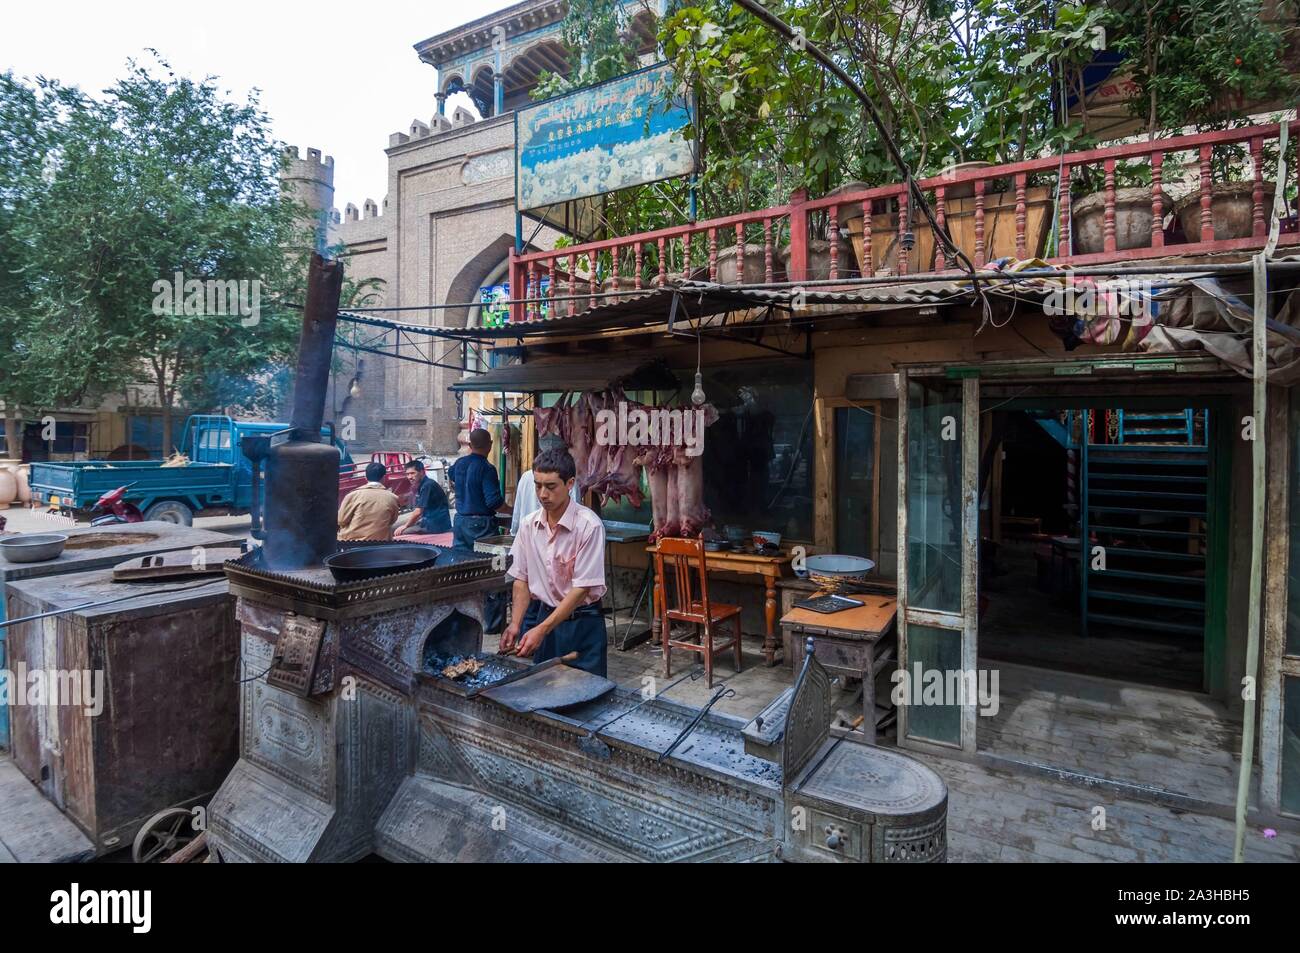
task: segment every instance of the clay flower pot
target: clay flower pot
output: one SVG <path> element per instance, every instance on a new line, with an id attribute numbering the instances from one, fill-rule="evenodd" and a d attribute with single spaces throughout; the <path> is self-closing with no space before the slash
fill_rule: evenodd
<path id="1" fill-rule="evenodd" d="M 803 280 L 828 280 L 830 276 L 830 242 L 819 239 L 809 240 L 807 257 L 808 273 Z M 847 241 L 840 239 L 837 251 L 837 278 L 855 277 L 859 274 L 856 255 L 851 244 Z M 778 251 L 778 260 L 785 275 L 790 276 L 790 247 L 786 244 Z"/>
<path id="2" fill-rule="evenodd" d="M 766 279 L 765 249 L 763 245 L 747 243 L 744 247 L 744 256 L 743 275 L 740 274 L 737 249 L 735 245 L 719 250 L 717 257 L 717 284 L 755 284 L 764 283 Z M 705 274 L 707 279 L 707 268 Z"/>
<path id="3" fill-rule="evenodd" d="M 1250 237 L 1253 232 L 1253 181 L 1233 181 L 1213 184 L 1211 192 L 1211 212 L 1215 241 Z M 1176 201 L 1173 210 L 1178 219 L 1187 242 L 1194 243 L 1201 241 L 1201 197 L 1198 189 Z M 1274 200 L 1275 184 L 1267 181 L 1263 183 L 1263 207 L 1266 223 Z"/>
<path id="4" fill-rule="evenodd" d="M 1151 191 L 1143 186 L 1116 189 L 1115 206 L 1115 224 L 1116 246 L 1118 250 L 1150 247 L 1152 222 Z M 1104 251 L 1105 207 L 1105 192 L 1094 192 L 1072 204 L 1072 250 L 1074 254 L 1086 254 Z"/>
<path id="5" fill-rule="evenodd" d="M 14 474 L 9 466 L 0 466 L 0 508 L 6 508 L 18 499 L 18 481 Z"/>

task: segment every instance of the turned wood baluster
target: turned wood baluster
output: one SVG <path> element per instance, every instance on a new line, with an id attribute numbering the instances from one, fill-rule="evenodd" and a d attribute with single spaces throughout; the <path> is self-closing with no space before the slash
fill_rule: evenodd
<path id="1" fill-rule="evenodd" d="M 683 235 L 683 264 L 682 279 L 689 280 L 691 276 L 691 233 L 688 232 Z"/>
<path id="2" fill-rule="evenodd" d="M 987 258 L 985 234 L 985 182 L 982 178 L 974 182 L 975 198 L 975 267 L 982 267 L 986 264 Z"/>
<path id="3" fill-rule="evenodd" d="M 1058 193 L 1059 215 L 1057 257 L 1068 257 L 1072 255 L 1072 245 L 1070 229 L 1071 223 L 1070 188 L 1071 166 L 1067 163 L 1062 166 Z"/>
<path id="4" fill-rule="evenodd" d="M 1162 172 L 1163 153 L 1157 152 L 1151 155 L 1152 194 L 1151 198 L 1152 208 L 1151 244 L 1153 248 L 1163 247 L 1164 243 L 1163 216 L 1164 212 L 1163 207 Z"/>
<path id="5" fill-rule="evenodd" d="M 863 210 L 862 263 L 863 277 L 873 277 L 875 272 L 872 254 L 872 209 L 873 201 L 865 198 L 862 203 Z"/>
<path id="6" fill-rule="evenodd" d="M 744 225 L 739 223 L 734 226 L 736 250 L 736 255 L 737 283 L 743 284 L 746 283 L 745 267 L 745 256 Z"/>
<path id="7" fill-rule="evenodd" d="M 763 223 L 764 265 L 764 281 L 771 284 L 774 280 L 772 234 L 772 222 L 771 218 L 764 218 Z"/>
<path id="8" fill-rule="evenodd" d="M 577 256 L 570 254 L 567 258 L 566 263 L 569 271 L 568 292 L 568 303 L 567 314 L 572 317 L 576 312 L 576 286 Z"/>
<path id="9" fill-rule="evenodd" d="M 909 250 L 904 246 L 903 237 L 907 229 L 907 225 L 909 205 L 909 192 L 905 190 L 899 195 L 898 204 L 898 225 L 896 235 L 896 248 L 897 274 L 901 276 L 908 273 Z"/>
<path id="10" fill-rule="evenodd" d="M 1252 195 L 1252 236 L 1257 237 L 1264 237 L 1267 233 L 1266 220 L 1266 211 L 1264 205 L 1263 161 L 1262 157 L 1263 141 L 1262 137 L 1253 137 L 1250 142 L 1250 149 L 1254 171 L 1254 185 Z"/>
<path id="11" fill-rule="evenodd" d="M 634 290 L 641 290 L 642 286 L 643 248 L 643 243 L 639 241 L 635 243 L 634 258 L 634 265 L 635 269 L 634 276 Z"/>
<path id="12" fill-rule="evenodd" d="M 666 283 L 666 276 L 665 239 L 662 235 L 657 241 L 658 264 L 657 287 L 663 287 Z"/>
<path id="13" fill-rule="evenodd" d="M 1201 216 L 1201 233 L 1200 242 L 1213 242 L 1214 236 L 1212 208 L 1211 163 L 1212 147 L 1204 144 L 1200 149 L 1200 194 Z"/>
<path id="14" fill-rule="evenodd" d="M 533 299 L 537 298 L 536 290 L 539 285 L 537 268 L 534 262 L 530 261 L 528 267 L 527 289 L 526 298 Z M 537 320 L 540 315 L 540 310 L 535 300 L 529 300 L 527 307 L 527 313 L 530 320 Z"/>
<path id="15" fill-rule="evenodd" d="M 1015 178 L 1015 185 L 1016 207 L 1015 211 L 1016 231 L 1016 257 L 1022 260 L 1028 257 L 1026 234 L 1027 218 L 1026 190 L 1027 178 L 1026 173 L 1018 173 Z"/>
<path id="16" fill-rule="evenodd" d="M 940 185 L 935 189 L 936 203 L 936 219 L 941 231 L 946 231 L 946 186 Z M 943 271 L 947 269 L 948 265 L 945 247 L 941 238 L 937 234 L 935 238 L 937 255 L 936 260 L 936 271 Z"/>
<path id="17" fill-rule="evenodd" d="M 1107 252 L 1114 252 L 1117 246 L 1116 235 L 1115 206 L 1116 198 L 1115 175 L 1115 159 L 1105 159 L 1104 166 L 1104 198 L 1103 235 L 1103 250 Z"/>
<path id="18" fill-rule="evenodd" d="M 587 282 L 588 292 L 588 308 L 595 307 L 598 301 L 595 296 L 599 291 L 599 285 L 596 278 L 596 252 L 587 252 L 587 262 L 588 278 Z"/>
<path id="19" fill-rule="evenodd" d="M 829 222 L 827 229 L 827 238 L 829 245 L 829 280 L 838 280 L 838 204 L 828 208 Z M 808 277 L 812 278 L 811 271 Z"/>
<path id="20" fill-rule="evenodd" d="M 709 278 L 710 282 L 717 283 L 717 239 L 716 228 L 710 228 L 708 231 L 708 246 Z"/>

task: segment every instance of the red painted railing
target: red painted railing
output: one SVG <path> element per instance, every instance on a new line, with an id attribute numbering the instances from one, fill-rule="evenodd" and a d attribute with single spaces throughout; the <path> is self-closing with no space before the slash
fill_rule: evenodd
<path id="1" fill-rule="evenodd" d="M 1042 257 L 1056 265 L 1091 265 L 1174 256 L 1195 257 L 1262 247 L 1273 198 L 1279 128 L 1278 123 L 1144 141 L 998 166 L 953 170 L 917 183 L 961 250 L 978 269 L 1001 257 Z M 833 280 L 867 275 L 898 275 L 956 271 L 956 263 L 936 240 L 925 217 L 914 210 L 909 213 L 909 194 L 903 182 L 811 199 L 795 191 L 787 205 L 547 251 L 511 256 L 510 287 L 527 289 L 523 297 L 545 299 L 547 317 L 558 318 L 618 299 L 624 293 L 665 285 L 674 276 L 722 283 Z M 541 300 L 511 304 L 511 321 L 534 321 L 542 318 Z M 1228 189 L 1216 188 L 1212 172 L 1217 154 L 1222 167 L 1237 175 Z M 1072 186 L 1088 175 L 1098 188 L 1085 197 L 1071 197 Z M 1293 210 L 1280 239 L 1281 245 L 1299 242 Z M 899 222 L 910 222 L 913 242 L 898 239 Z M 1124 175 L 1142 184 L 1122 189 L 1117 183 Z M 1300 133 L 1300 121 L 1291 121 L 1289 135 Z M 1182 193 L 1174 206 L 1168 192 Z"/>

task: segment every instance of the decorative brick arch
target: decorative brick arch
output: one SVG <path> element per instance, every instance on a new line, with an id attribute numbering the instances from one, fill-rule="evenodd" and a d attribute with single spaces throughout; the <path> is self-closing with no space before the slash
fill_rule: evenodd
<path id="1" fill-rule="evenodd" d="M 450 284 L 446 301 L 452 302 L 469 302 L 477 300 L 479 288 L 495 273 L 499 271 L 503 262 L 507 261 L 515 240 L 513 235 L 503 233 L 474 255 L 457 274 Z M 450 328 L 466 328 L 471 308 L 467 307 L 448 308 L 444 313 L 443 326 Z"/>

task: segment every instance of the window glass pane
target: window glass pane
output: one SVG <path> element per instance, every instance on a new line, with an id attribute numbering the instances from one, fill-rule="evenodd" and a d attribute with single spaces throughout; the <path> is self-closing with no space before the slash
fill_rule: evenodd
<path id="1" fill-rule="evenodd" d="M 877 428 L 877 414 L 872 406 L 837 408 L 835 412 L 835 503 L 836 509 L 835 550 L 839 553 L 876 559 L 878 555 L 873 525 L 874 489 L 877 478 L 875 467 Z"/>
<path id="2" fill-rule="evenodd" d="M 961 609 L 962 540 L 961 535 L 962 406 L 960 381 L 911 379 L 908 388 L 908 469 L 906 493 L 907 517 L 907 602 L 913 607 L 958 613 Z"/>
<path id="3" fill-rule="evenodd" d="M 1281 807 L 1288 812 L 1300 814 L 1300 678 L 1284 678 L 1284 706 L 1282 732 L 1281 777 Z"/>
<path id="4" fill-rule="evenodd" d="M 711 512 L 713 524 L 720 532 L 729 524 L 749 530 L 780 532 L 785 539 L 812 540 L 813 512 L 812 415 L 813 385 L 811 361 L 775 362 L 758 361 L 703 368 L 703 385 L 707 398 L 719 410 L 720 418 L 704 432 L 704 503 Z M 679 373 L 688 393 L 693 386 L 693 371 Z"/>
<path id="5" fill-rule="evenodd" d="M 908 661 L 905 680 L 908 726 L 908 737 L 960 745 L 961 706 L 954 704 L 942 704 L 935 701 L 954 700 L 956 696 L 947 694 L 946 687 L 951 681 L 948 673 L 960 673 L 962 632 L 907 623 L 906 629 Z M 931 694 L 927 701 L 927 689 Z"/>
<path id="6" fill-rule="evenodd" d="M 1289 426 L 1290 430 L 1290 451 L 1289 474 L 1290 484 L 1289 519 L 1288 603 L 1286 640 L 1286 655 L 1300 655 L 1300 388 L 1292 388 L 1290 394 Z"/>

